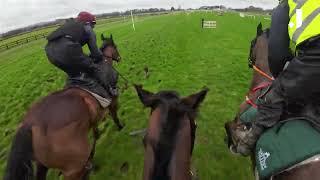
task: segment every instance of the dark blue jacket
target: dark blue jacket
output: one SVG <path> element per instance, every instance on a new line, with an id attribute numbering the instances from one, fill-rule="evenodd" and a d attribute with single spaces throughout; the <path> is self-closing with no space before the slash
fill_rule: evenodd
<path id="1" fill-rule="evenodd" d="M 284 1 L 279 4 L 277 8 L 273 11 L 272 16 L 270 31 L 269 40 L 269 63 L 270 69 L 274 77 L 277 77 L 279 74 L 283 69 L 286 62 L 291 60 L 293 57 L 292 53 L 290 49 L 290 41 L 288 29 L 288 24 L 290 20 L 289 13 L 289 6 L 287 1 Z"/>

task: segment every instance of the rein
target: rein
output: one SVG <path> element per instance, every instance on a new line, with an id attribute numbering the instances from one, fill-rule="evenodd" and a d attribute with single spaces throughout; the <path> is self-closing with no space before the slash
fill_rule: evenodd
<path id="1" fill-rule="evenodd" d="M 112 67 L 119 75 L 122 79 L 126 81 L 126 82 L 124 83 L 129 84 L 127 83 L 134 84 L 132 83 L 125 77 L 116 69 L 113 67 Z"/>
<path id="2" fill-rule="evenodd" d="M 260 84 L 256 87 L 249 91 L 252 93 L 256 93 L 256 92 L 265 88 L 271 85 L 273 83 L 271 82 L 264 82 Z M 247 104 L 248 104 L 255 108 L 258 108 L 257 104 L 252 100 L 250 99 L 248 95 L 245 97 L 247 99 L 245 100 Z"/>
<path id="3" fill-rule="evenodd" d="M 108 58 L 117 62 L 118 62 L 118 60 L 112 56 L 105 56 L 103 57 Z"/>
<path id="4" fill-rule="evenodd" d="M 112 69 L 117 72 L 117 73 L 125 82 L 125 84 L 129 84 L 127 83 L 134 84 L 132 83 L 125 77 L 116 69 L 112 66 L 111 67 Z M 118 62 L 117 59 L 116 59 L 111 56 L 104 56 L 105 58 L 105 62 L 111 61 L 115 60 L 114 61 Z"/>
<path id="5" fill-rule="evenodd" d="M 272 84 L 272 81 L 276 80 L 270 75 L 269 75 L 259 68 L 254 64 L 255 62 L 256 61 L 252 61 L 250 57 L 249 60 L 249 67 L 253 68 L 254 70 L 264 77 L 271 81 L 271 82 L 264 82 L 260 84 L 256 87 L 250 90 L 251 93 L 255 93 L 259 90 L 261 90 L 271 85 Z M 252 100 L 248 97 L 250 96 L 248 94 L 245 98 L 246 103 L 250 105 L 255 108 L 258 108 L 257 104 Z"/>

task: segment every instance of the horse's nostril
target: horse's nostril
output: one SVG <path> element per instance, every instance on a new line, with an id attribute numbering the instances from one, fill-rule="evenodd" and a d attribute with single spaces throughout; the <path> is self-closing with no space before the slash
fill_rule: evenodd
<path id="1" fill-rule="evenodd" d="M 239 154 L 237 151 L 236 147 L 234 145 L 230 145 L 229 149 L 232 154 L 237 155 Z"/>

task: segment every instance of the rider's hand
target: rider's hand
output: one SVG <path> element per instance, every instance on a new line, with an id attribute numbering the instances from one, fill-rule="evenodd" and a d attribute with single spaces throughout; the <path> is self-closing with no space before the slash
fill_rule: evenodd
<path id="1" fill-rule="evenodd" d="M 109 91 L 111 95 L 111 96 L 116 97 L 114 96 L 118 96 L 118 92 L 117 88 L 113 88 L 111 87 L 110 86 Z"/>

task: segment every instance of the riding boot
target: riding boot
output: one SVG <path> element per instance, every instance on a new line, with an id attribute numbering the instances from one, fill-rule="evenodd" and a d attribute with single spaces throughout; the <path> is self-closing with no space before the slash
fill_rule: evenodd
<path id="1" fill-rule="evenodd" d="M 248 126 L 244 126 L 244 128 L 238 129 L 235 132 L 238 139 L 239 140 L 236 148 L 237 152 L 243 155 L 243 156 L 247 156 L 253 153 L 254 151 L 255 145 L 256 143 L 263 131 L 263 128 L 258 126 L 254 124 L 251 124 L 253 125 L 249 128 L 246 127 Z"/>

